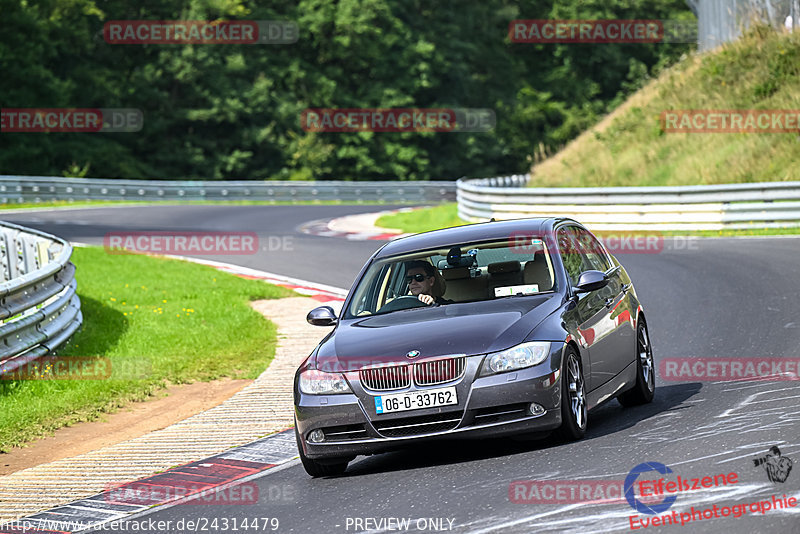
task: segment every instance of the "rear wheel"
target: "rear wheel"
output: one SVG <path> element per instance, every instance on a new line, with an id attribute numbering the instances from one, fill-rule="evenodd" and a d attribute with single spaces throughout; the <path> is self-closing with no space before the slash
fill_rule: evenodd
<path id="1" fill-rule="evenodd" d="M 565 361 L 562 374 L 561 406 L 562 424 L 557 432 L 563 439 L 570 440 L 581 439 L 585 434 L 587 423 L 587 414 L 585 390 L 585 384 L 578 355 L 572 347 L 567 347 L 565 357 Z"/>
<path id="2" fill-rule="evenodd" d="M 305 470 L 311 477 L 333 476 L 340 475 L 344 473 L 351 458 L 325 460 L 321 461 L 308 458 L 304 454 L 300 436 L 295 425 L 295 433 L 300 459 Z"/>
<path id="3" fill-rule="evenodd" d="M 632 406 L 644 404 L 651 402 L 654 398 L 655 386 L 654 360 L 647 327 L 645 321 L 641 320 L 637 328 L 636 373 L 636 381 L 635 385 L 632 389 L 625 392 L 618 397 L 619 402 L 624 406 Z"/>

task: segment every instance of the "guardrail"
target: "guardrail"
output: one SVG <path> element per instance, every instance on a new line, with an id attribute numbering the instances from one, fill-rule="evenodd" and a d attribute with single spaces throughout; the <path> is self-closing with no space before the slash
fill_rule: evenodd
<path id="1" fill-rule="evenodd" d="M 70 261 L 73 246 L 60 238 L 35 230 L 4 222 L 0 224 L 0 376 L 54 350 L 68 339 L 82 323 L 79 298 L 76 293 L 75 268 Z"/>
<path id="2" fill-rule="evenodd" d="M 738 39 L 744 31 L 755 23 L 767 24 L 779 30 L 786 28 L 787 22 L 796 29 L 800 18 L 800 5 L 797 0 L 688 0 L 687 2 L 698 19 L 698 47 L 701 52 L 712 49 L 724 43 Z"/>
<path id="3" fill-rule="evenodd" d="M 457 182 L 458 213 L 462 219 L 473 222 L 494 219 L 508 219 L 528 217 L 560 216 L 573 218 L 595 230 L 663 230 L 667 231 L 776 228 L 800 226 L 800 182 L 770 182 L 701 186 L 583 188 L 528 188 L 529 174 L 503 177 L 466 180 L 462 179 Z"/>
<path id="4" fill-rule="evenodd" d="M 456 186 L 454 182 L 409 181 L 405 182 L 393 181 L 381 182 L 371 181 L 357 182 L 335 181 L 313 182 L 287 181 L 169 181 L 68 178 L 23 176 L 0 176 L 0 204 L 31 202 L 35 203 L 54 200 L 73 201 L 89 200 L 140 201 L 200 200 L 213 201 L 274 201 L 278 202 L 311 201 L 374 202 L 399 203 L 429 203 L 456 200 Z"/>

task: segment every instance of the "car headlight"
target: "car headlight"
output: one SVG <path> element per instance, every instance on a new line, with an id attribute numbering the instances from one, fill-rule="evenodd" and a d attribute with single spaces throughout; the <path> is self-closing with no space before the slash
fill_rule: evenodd
<path id="1" fill-rule="evenodd" d="M 317 370 L 308 370 L 301 373 L 299 379 L 299 388 L 302 393 L 314 395 L 349 393 L 351 390 L 343 375 L 338 373 L 329 373 Z"/>
<path id="2" fill-rule="evenodd" d="M 526 342 L 500 352 L 488 354 L 484 359 L 481 371 L 481 375 L 489 375 L 533 366 L 543 362 L 550 353 L 551 342 Z"/>

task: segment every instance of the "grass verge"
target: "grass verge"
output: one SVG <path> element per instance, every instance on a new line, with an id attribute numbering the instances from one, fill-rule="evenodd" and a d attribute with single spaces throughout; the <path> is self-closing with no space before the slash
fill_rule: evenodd
<path id="1" fill-rule="evenodd" d="M 469 223 L 460 219 L 457 213 L 457 204 L 450 203 L 428 208 L 423 208 L 411 211 L 385 215 L 376 220 L 376 225 L 385 228 L 398 229 L 405 233 L 417 233 L 456 226 L 464 225 Z M 722 230 L 679 231 L 652 231 L 657 235 L 669 236 L 673 235 L 709 237 L 762 236 L 785 235 L 795 235 L 800 234 L 800 228 L 776 228 L 774 229 Z M 649 232 L 625 232 L 626 234 L 633 233 L 645 234 Z"/>
<path id="2" fill-rule="evenodd" d="M 800 141 L 797 130 L 792 133 L 664 133 L 661 123 L 662 112 L 673 110 L 800 110 L 800 32 L 787 34 L 758 26 L 739 40 L 710 53 L 695 55 L 680 62 L 642 89 L 597 125 L 582 134 L 561 151 L 533 168 L 531 187 L 581 187 L 687 185 L 800 180 Z"/>
<path id="3" fill-rule="evenodd" d="M 94 420 L 132 401 L 140 401 L 167 385 L 224 378 L 255 378 L 264 370 L 274 355 L 276 336 L 275 326 L 248 305 L 249 300 L 290 296 L 294 292 L 259 281 L 242 279 L 203 265 L 141 255 L 112 255 L 97 247 L 76 248 L 73 254 L 84 321 L 81 329 L 59 353 L 63 356 L 103 356 L 111 361 L 111 380 L 0 380 L 0 451 L 4 451 L 78 422 Z"/>
<path id="4" fill-rule="evenodd" d="M 418 233 L 438 229 L 469 224 L 458 217 L 456 203 L 446 203 L 441 205 L 409 211 L 384 215 L 378 218 L 375 224 L 380 227 L 390 229 L 398 229 L 405 233 Z"/>

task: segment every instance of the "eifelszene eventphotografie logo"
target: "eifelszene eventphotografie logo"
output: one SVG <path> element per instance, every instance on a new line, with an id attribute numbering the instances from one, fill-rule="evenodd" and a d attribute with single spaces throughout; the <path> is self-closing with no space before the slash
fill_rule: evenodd
<path id="1" fill-rule="evenodd" d="M 768 478 L 772 482 L 784 483 L 787 479 L 792 469 L 793 463 L 792 459 L 782 455 L 778 446 L 772 446 L 764 456 L 753 459 L 754 466 L 758 467 L 763 465 Z"/>
<path id="2" fill-rule="evenodd" d="M 671 495 L 664 498 L 661 502 L 645 504 L 637 498 L 634 492 L 634 486 L 640 474 L 652 471 L 655 471 L 663 475 L 672 473 L 672 470 L 667 466 L 658 462 L 645 462 L 634 467 L 628 474 L 624 483 L 624 494 L 626 499 L 630 506 L 640 513 L 654 515 L 660 514 L 670 508 L 677 499 L 677 495 Z"/>

